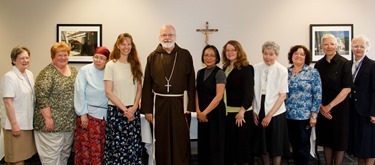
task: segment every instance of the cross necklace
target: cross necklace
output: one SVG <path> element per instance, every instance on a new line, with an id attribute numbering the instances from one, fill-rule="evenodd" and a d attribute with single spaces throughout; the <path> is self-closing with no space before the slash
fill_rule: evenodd
<path id="1" fill-rule="evenodd" d="M 171 73 L 169 77 L 170 78 L 167 78 L 165 69 L 164 64 L 163 58 L 163 54 L 161 54 L 163 65 L 163 69 L 165 74 L 165 78 L 167 82 L 168 83 L 164 86 L 167 88 L 167 92 L 169 93 L 169 88 L 173 85 L 170 85 L 170 81 L 173 75 L 176 62 L 177 56 L 177 52 L 176 52 L 174 61 Z"/>

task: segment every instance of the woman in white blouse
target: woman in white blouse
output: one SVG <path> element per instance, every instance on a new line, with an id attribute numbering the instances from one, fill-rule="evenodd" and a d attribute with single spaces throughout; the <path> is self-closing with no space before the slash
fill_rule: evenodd
<path id="1" fill-rule="evenodd" d="M 275 42 L 267 41 L 262 46 L 263 62 L 255 65 L 254 68 L 255 75 L 254 82 L 254 97 L 253 106 L 254 104 L 253 116 L 256 127 L 255 132 L 255 154 L 260 154 L 262 156 L 264 164 L 269 164 L 269 157 L 272 157 L 273 163 L 274 165 L 281 164 L 281 156 L 289 154 L 289 142 L 287 133 L 287 125 L 285 115 L 286 110 L 284 102 L 288 88 L 288 74 L 287 69 L 276 61 L 279 54 L 279 47 Z"/>
<path id="2" fill-rule="evenodd" d="M 30 51 L 25 47 L 18 47 L 13 48 L 10 57 L 13 68 L 4 75 L 1 81 L 1 96 L 2 98 L 0 102 L 1 106 L 1 122 L 4 134 L 4 141 L 5 161 L 12 164 L 24 164 L 24 160 L 28 159 L 36 153 L 36 150 L 33 133 L 33 128 L 34 96 L 34 78 L 32 72 L 27 69 L 29 67 L 30 59 Z"/>

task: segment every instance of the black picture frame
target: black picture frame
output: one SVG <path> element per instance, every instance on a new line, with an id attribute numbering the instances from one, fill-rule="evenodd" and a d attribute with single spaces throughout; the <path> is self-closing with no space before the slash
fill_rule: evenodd
<path id="1" fill-rule="evenodd" d="M 324 53 L 320 47 L 321 40 L 322 36 L 328 33 L 333 34 L 337 39 L 338 43 L 337 48 L 337 52 L 344 57 L 349 60 L 352 60 L 352 54 L 351 41 L 353 37 L 353 24 L 311 24 L 310 27 L 310 49 L 312 56 L 312 62 L 316 62 L 323 57 L 324 57 Z"/>
<path id="2" fill-rule="evenodd" d="M 96 48 L 102 46 L 102 24 L 57 24 L 57 33 L 56 38 L 57 42 L 65 42 L 71 47 L 71 51 L 69 57 L 69 63 L 89 63 L 93 61 L 93 57 Z"/>

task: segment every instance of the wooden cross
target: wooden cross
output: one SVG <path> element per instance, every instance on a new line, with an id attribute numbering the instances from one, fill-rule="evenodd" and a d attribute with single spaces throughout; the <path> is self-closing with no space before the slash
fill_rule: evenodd
<path id="1" fill-rule="evenodd" d="M 209 35 L 214 32 L 218 32 L 218 29 L 209 29 L 209 23 L 210 22 L 206 21 L 206 28 L 204 29 L 196 29 L 197 32 L 200 32 L 204 34 L 205 36 L 205 42 L 207 46 L 209 43 Z"/>

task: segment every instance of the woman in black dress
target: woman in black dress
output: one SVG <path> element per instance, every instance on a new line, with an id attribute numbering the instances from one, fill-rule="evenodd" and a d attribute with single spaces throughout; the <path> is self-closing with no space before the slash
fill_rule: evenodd
<path id="1" fill-rule="evenodd" d="M 224 163 L 225 127 L 225 105 L 223 100 L 223 96 L 225 88 L 226 78 L 224 72 L 215 64 L 219 63 L 220 59 L 219 53 L 216 47 L 212 45 L 208 45 L 203 49 L 201 61 L 206 65 L 206 67 L 198 71 L 196 83 L 196 109 L 198 121 L 198 160 L 199 164 L 212 165 L 223 165 Z"/>
<path id="2" fill-rule="evenodd" d="M 249 64 L 246 53 L 239 42 L 234 40 L 230 40 L 224 45 L 222 54 L 223 62 L 223 69 L 227 79 L 226 88 L 224 98 L 226 105 L 226 110 L 227 114 L 226 118 L 225 139 L 226 137 L 225 146 L 225 164 L 253 164 L 252 131 L 254 124 L 252 118 L 251 106 L 254 95 L 254 70 L 253 66 Z"/>
<path id="3" fill-rule="evenodd" d="M 344 153 L 348 146 L 349 104 L 348 94 L 350 93 L 352 84 L 351 66 L 349 61 L 336 52 L 337 44 L 337 38 L 331 34 L 325 34 L 321 40 L 321 47 L 325 54 L 326 55 L 315 64 L 315 68 L 318 70 L 321 77 L 322 87 L 322 102 L 320 106 L 320 113 L 318 116 L 316 128 L 317 145 L 323 146 L 325 158 L 327 165 L 336 164 L 341 164 L 344 157 Z"/>

